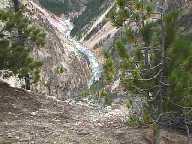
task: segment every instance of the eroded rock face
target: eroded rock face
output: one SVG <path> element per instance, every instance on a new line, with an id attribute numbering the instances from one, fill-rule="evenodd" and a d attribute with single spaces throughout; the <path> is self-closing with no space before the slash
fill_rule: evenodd
<path id="1" fill-rule="evenodd" d="M 91 75 L 91 71 L 89 67 L 90 63 L 89 59 L 87 59 L 85 55 L 79 52 L 82 47 L 80 43 L 76 42 L 70 38 L 70 32 L 73 26 L 69 21 L 63 18 L 60 18 L 42 8 L 36 3 L 32 0 L 20 0 L 26 7 L 26 16 L 34 23 L 44 28 L 47 34 L 44 48 L 38 48 L 35 46 L 33 46 L 33 52 L 32 54 L 34 58 L 42 62 L 43 64 L 41 71 L 41 75 L 40 80 L 38 83 L 32 85 L 32 89 L 33 91 L 47 95 L 51 95 L 55 96 L 60 99 L 65 99 L 74 96 L 79 95 L 80 91 L 88 86 L 88 83 L 90 83 Z M 12 0 L 3 0 L 0 4 L 0 9 L 11 9 Z"/>
<path id="2" fill-rule="evenodd" d="M 41 75 L 40 80 L 38 83 L 32 85 L 32 89 L 33 91 L 47 95 L 51 95 L 55 96 L 60 99 L 65 99 L 73 96 L 78 95 L 81 90 L 87 87 L 88 82 L 90 79 L 90 73 L 89 64 L 88 60 L 83 57 L 82 54 L 80 55 L 76 47 L 76 44 L 69 38 L 69 34 L 72 26 L 69 22 L 58 17 L 42 8 L 32 0 L 24 1 L 26 0 L 20 0 L 26 7 L 26 16 L 31 19 L 33 23 L 43 28 L 46 33 L 45 46 L 41 48 L 37 47 L 34 44 L 32 54 L 34 58 L 42 62 L 43 64 L 41 71 Z M 12 8 L 12 0 L 0 0 L 0 9 L 8 9 Z"/>
<path id="3" fill-rule="evenodd" d="M 61 99 L 69 97 L 73 95 L 78 94 L 78 92 L 87 86 L 87 83 L 90 78 L 90 71 L 87 63 L 84 59 L 79 57 L 74 53 L 70 51 L 68 51 L 68 47 L 63 45 L 61 41 L 57 36 L 57 35 L 49 31 L 48 30 L 45 47 L 40 49 L 34 49 L 33 54 L 37 59 L 42 61 L 43 65 L 41 73 L 41 77 L 40 82 L 37 83 L 39 84 L 34 85 L 33 90 L 49 95 L 53 95 L 56 96 Z M 62 73 L 61 70 L 58 69 L 62 69 Z"/>
<path id="4" fill-rule="evenodd" d="M 80 91 L 86 87 L 88 82 L 90 78 L 90 71 L 87 60 L 85 58 L 81 57 L 77 50 L 76 51 L 75 44 L 68 37 L 67 33 L 70 29 L 68 24 L 65 24 L 65 22 L 59 18 L 43 9 L 36 4 L 30 1 L 26 4 L 28 11 L 29 11 L 27 15 L 31 18 L 33 22 L 45 28 L 47 35 L 45 44 L 44 48 L 34 48 L 33 52 L 33 56 L 37 59 L 43 62 L 43 66 L 42 68 L 40 82 L 39 82 L 33 86 L 33 90 L 41 93 L 49 95 L 53 95 L 60 99 L 63 99 L 74 96 L 79 94 Z"/>

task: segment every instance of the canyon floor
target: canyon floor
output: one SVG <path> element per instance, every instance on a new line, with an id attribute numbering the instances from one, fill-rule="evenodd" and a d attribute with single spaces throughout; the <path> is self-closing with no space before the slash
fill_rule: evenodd
<path id="1" fill-rule="evenodd" d="M 127 126 L 126 121 L 127 115 L 127 111 L 122 109 L 100 110 L 96 107 L 90 105 L 86 103 L 76 102 L 72 100 L 64 101 L 60 101 L 52 97 L 44 96 L 36 94 L 20 89 L 11 87 L 7 84 L 0 82 L 0 144 L 152 144 L 152 132 L 150 128 L 132 128 Z M 172 131 L 168 131 L 162 130 L 161 137 L 161 144 L 186 144 L 187 139 L 184 135 L 179 134 Z"/>

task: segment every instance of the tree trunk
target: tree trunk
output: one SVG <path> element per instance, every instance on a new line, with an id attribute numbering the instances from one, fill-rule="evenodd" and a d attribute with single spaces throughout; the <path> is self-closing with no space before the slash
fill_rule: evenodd
<path id="1" fill-rule="evenodd" d="M 162 64 L 160 68 L 161 72 L 160 74 L 159 85 L 160 85 L 159 88 L 159 95 L 157 97 L 157 119 L 163 111 L 163 98 L 165 97 L 166 93 L 166 91 L 164 83 L 166 83 L 165 80 L 165 64 L 166 66 L 165 57 L 165 28 L 163 19 L 164 15 L 164 0 L 160 0 L 159 7 L 160 5 L 161 13 L 160 11 L 161 15 L 161 64 Z M 154 132 L 155 144 L 160 144 L 160 130 L 159 119 L 157 122 L 157 125 Z"/>
<path id="2" fill-rule="evenodd" d="M 25 89 L 30 90 L 30 78 L 28 73 L 25 77 Z M 17 31 L 18 31 L 18 35 L 19 39 L 18 37 L 18 43 L 22 45 L 24 45 L 24 41 L 22 36 L 22 32 L 19 28 Z M 14 6 L 15 12 L 18 12 L 20 8 L 20 4 L 19 0 L 12 0 Z"/>
<path id="3" fill-rule="evenodd" d="M 19 0 L 12 0 L 14 5 L 15 12 L 17 12 L 19 10 L 20 4 Z"/>
<path id="4" fill-rule="evenodd" d="M 153 144 L 160 144 L 160 128 L 158 124 L 154 127 L 153 131 L 154 135 L 154 137 Z"/>
<path id="5" fill-rule="evenodd" d="M 30 77 L 28 73 L 25 77 L 25 88 L 26 90 L 30 90 Z"/>

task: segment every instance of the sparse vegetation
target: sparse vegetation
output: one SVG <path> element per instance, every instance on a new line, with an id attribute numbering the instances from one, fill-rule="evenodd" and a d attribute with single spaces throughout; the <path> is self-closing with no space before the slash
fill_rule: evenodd
<path id="1" fill-rule="evenodd" d="M 64 73 L 64 67 L 62 66 L 58 66 L 55 71 L 58 75 L 59 73 L 59 75 Z"/>

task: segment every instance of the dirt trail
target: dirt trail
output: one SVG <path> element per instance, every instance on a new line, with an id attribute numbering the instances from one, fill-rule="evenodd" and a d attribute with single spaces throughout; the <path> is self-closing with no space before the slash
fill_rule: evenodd
<path id="1" fill-rule="evenodd" d="M 130 128 L 125 125 L 125 121 L 127 113 L 117 109 L 106 111 L 100 111 L 96 108 L 88 105 L 84 103 L 76 102 L 72 100 L 64 101 L 60 101 L 52 97 L 48 97 L 35 94 L 19 89 L 9 87 L 7 84 L 0 82 L 0 144 L 69 144 L 150 144 L 152 134 L 150 130 L 141 128 L 137 129 Z M 168 144 L 185 144 L 186 139 L 184 136 L 172 133 L 171 134 L 164 132 L 162 139 L 164 143 L 161 144 L 166 144 L 165 142 L 167 141 L 171 142 Z"/>

